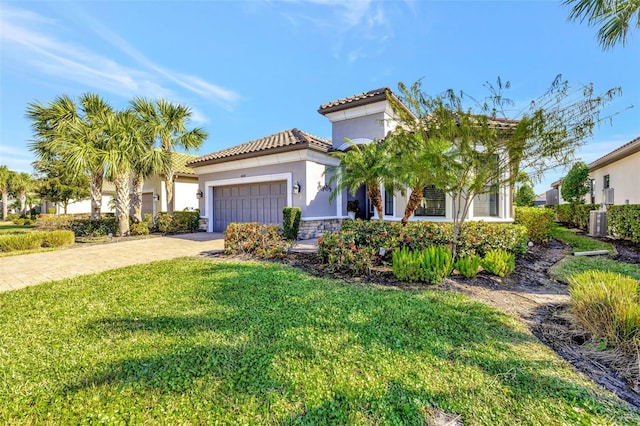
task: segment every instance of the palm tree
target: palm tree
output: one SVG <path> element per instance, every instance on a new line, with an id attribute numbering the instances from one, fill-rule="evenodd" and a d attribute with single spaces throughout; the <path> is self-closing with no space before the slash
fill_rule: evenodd
<path id="1" fill-rule="evenodd" d="M 74 100 L 65 95 L 58 97 L 46 106 L 38 102 L 29 104 L 26 115 L 32 120 L 32 128 L 36 139 L 31 143 L 30 148 L 39 159 L 51 161 L 58 160 L 63 160 L 71 172 L 77 174 L 89 173 L 91 178 L 90 188 L 92 209 L 91 216 L 93 220 L 100 217 L 102 198 L 102 186 L 104 171 L 100 155 L 107 136 L 105 130 L 106 123 L 114 113 L 112 109 L 99 95 L 88 93 L 80 96 L 80 109 Z"/>
<path id="2" fill-rule="evenodd" d="M 377 211 L 379 220 L 383 220 L 383 203 L 380 187 L 385 186 L 388 190 L 392 190 L 394 186 L 393 174 L 390 168 L 389 153 L 386 143 L 379 141 L 375 141 L 362 145 L 355 144 L 352 140 L 347 140 L 349 147 L 346 151 L 333 152 L 330 155 L 340 160 L 340 164 L 327 169 L 332 174 L 328 183 L 336 185 L 336 190 L 331 193 L 330 199 L 334 200 L 338 193 L 347 190 L 353 195 L 361 186 L 366 185 L 368 198 Z"/>
<path id="3" fill-rule="evenodd" d="M 563 4 L 572 8 L 568 20 L 579 20 L 582 22 L 586 20 L 590 25 L 596 25 L 600 26 L 598 33 L 598 40 L 603 49 L 607 49 L 612 48 L 615 44 L 620 43 L 625 46 L 628 32 L 630 27 L 640 28 L 640 1 L 636 0 L 564 0 Z"/>
<path id="4" fill-rule="evenodd" d="M 169 158 L 177 146 L 188 151 L 198 149 L 207 137 L 206 132 L 200 128 L 186 129 L 192 114 L 191 109 L 185 105 L 174 104 L 162 99 L 152 102 L 143 98 L 135 98 L 131 101 L 131 105 L 145 125 L 155 141 L 157 140 L 161 149 L 169 154 Z M 173 188 L 174 172 L 170 161 L 163 172 L 165 183 L 167 210 L 168 214 L 173 214 L 174 204 Z"/>
<path id="5" fill-rule="evenodd" d="M 31 177 L 28 173 L 22 172 L 20 173 L 15 173 L 12 178 L 10 184 L 11 190 L 18 199 L 20 206 L 20 215 L 26 215 L 26 203 L 27 193 L 32 189 L 33 185 L 33 181 Z"/>
<path id="6" fill-rule="evenodd" d="M 8 199 L 10 188 L 10 183 L 13 178 L 14 172 L 8 169 L 6 165 L 0 165 L 0 190 L 2 193 L 2 219 L 5 221 L 8 213 Z"/>

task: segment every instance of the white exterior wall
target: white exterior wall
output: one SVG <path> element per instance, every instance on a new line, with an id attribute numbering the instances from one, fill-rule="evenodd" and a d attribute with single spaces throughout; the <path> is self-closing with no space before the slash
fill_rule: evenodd
<path id="1" fill-rule="evenodd" d="M 67 208 L 67 214 L 91 214 L 91 200 L 85 200 L 77 202 L 70 203 Z M 105 195 L 103 194 L 102 198 L 101 213 L 115 213 L 115 210 L 109 208 L 109 205 L 114 196 L 110 195 Z M 64 214 L 64 208 L 62 204 L 56 204 L 56 214 Z"/>
<path id="2" fill-rule="evenodd" d="M 590 172 L 590 178 L 595 180 L 595 188 L 594 192 L 596 204 L 604 203 L 604 197 L 603 192 L 604 186 L 604 176 L 609 175 L 610 182 L 609 184 L 610 188 L 614 188 L 614 205 L 620 205 L 627 204 L 640 204 L 640 151 L 624 158 Z M 587 197 L 591 196 L 587 193 Z"/>
<path id="3" fill-rule="evenodd" d="M 174 181 L 174 211 L 193 210 L 197 209 L 199 206 L 199 200 L 196 195 L 198 188 L 198 182 L 196 181 L 191 182 L 181 181 Z"/>

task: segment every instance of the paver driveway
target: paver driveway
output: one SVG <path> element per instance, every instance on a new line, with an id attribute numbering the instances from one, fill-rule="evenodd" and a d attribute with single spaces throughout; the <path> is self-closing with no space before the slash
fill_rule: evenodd
<path id="1" fill-rule="evenodd" d="M 69 248 L 54 251 L 4 257 L 0 258 L 0 292 L 17 289 L 49 281 L 68 278 L 136 264 L 140 264 L 186 256 L 196 256 L 224 248 L 223 233 L 194 233 L 169 236 L 153 236 L 149 238 L 112 243 L 85 245 L 79 244 Z"/>

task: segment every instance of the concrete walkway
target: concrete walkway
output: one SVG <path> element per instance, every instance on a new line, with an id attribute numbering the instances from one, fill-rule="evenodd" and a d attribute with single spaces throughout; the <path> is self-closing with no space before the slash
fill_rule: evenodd
<path id="1" fill-rule="evenodd" d="M 188 256 L 202 255 L 212 251 L 224 249 L 224 242 L 222 233 L 208 233 L 207 232 L 169 236 L 153 236 L 149 238 L 101 244 L 78 244 L 70 248 L 47 252 L 10 256 L 0 258 L 0 292 L 13 290 L 54 280 L 59 280 L 86 274 L 90 274 L 131 265 Z"/>

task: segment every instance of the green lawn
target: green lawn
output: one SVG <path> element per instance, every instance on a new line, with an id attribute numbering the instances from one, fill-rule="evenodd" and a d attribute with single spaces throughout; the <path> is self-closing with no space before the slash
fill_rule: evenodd
<path id="1" fill-rule="evenodd" d="M 612 244 L 583 236 L 558 225 L 554 225 L 552 229 L 552 237 L 563 242 L 571 247 L 573 253 L 578 252 L 600 250 L 608 250 L 612 254 L 616 254 L 615 249 Z"/>
<path id="2" fill-rule="evenodd" d="M 14 223 L 6 221 L 0 221 L 0 234 L 7 233 L 20 233 L 29 232 L 34 229 L 34 225 L 15 225 Z"/>
<path id="3" fill-rule="evenodd" d="M 218 262 L 206 259 L 182 259 L 126 268 L 0 294 L 0 424 L 397 424 L 424 424 L 433 407 L 459 415 L 465 425 L 564 424 L 639 424 L 640 415 L 626 409 L 612 396 L 574 372 L 568 364 L 531 336 L 516 319 L 458 294 L 432 290 L 412 292 L 358 286 L 310 277 L 292 268 L 275 264 Z"/>

